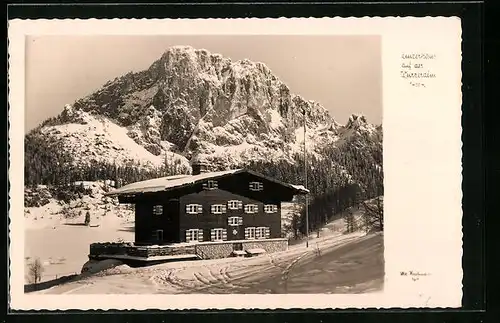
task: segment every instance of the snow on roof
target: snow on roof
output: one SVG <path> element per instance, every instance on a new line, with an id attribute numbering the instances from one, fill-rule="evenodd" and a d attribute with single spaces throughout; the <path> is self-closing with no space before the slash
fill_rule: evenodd
<path id="1" fill-rule="evenodd" d="M 301 194 L 306 194 L 310 192 L 301 185 L 295 185 L 284 183 L 280 181 L 257 173 L 249 170 L 239 169 L 235 169 L 233 170 L 220 171 L 216 172 L 203 173 L 196 175 L 177 175 L 153 179 L 129 184 L 104 194 L 108 196 L 129 195 L 151 192 L 156 192 L 191 184 L 210 179 L 243 172 L 247 172 L 256 176 L 258 176 L 287 187 L 291 188 Z"/>
<path id="2" fill-rule="evenodd" d="M 217 172 L 203 173 L 196 175 L 176 175 L 132 183 L 107 193 L 105 195 L 111 196 L 151 192 L 155 192 L 189 184 L 208 179 L 231 174 L 238 172 L 240 169 L 235 170 L 221 171 Z"/>
<path id="3" fill-rule="evenodd" d="M 300 185 L 288 184 L 297 190 L 307 194 L 308 193 L 309 193 L 311 192 L 302 185 Z"/>

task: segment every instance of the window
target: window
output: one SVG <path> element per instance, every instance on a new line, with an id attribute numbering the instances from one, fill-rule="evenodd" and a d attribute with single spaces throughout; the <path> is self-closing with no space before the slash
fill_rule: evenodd
<path id="1" fill-rule="evenodd" d="M 255 229 L 257 228 L 253 227 L 248 227 L 246 228 L 245 229 L 245 239 L 255 239 Z"/>
<path id="2" fill-rule="evenodd" d="M 211 205 L 211 213 L 214 214 L 221 214 L 226 213 L 226 205 L 220 204 L 213 204 L 215 205 Z"/>
<path id="3" fill-rule="evenodd" d="M 243 205 L 242 201 L 236 200 L 231 200 L 229 201 L 228 202 L 228 208 L 232 210 L 235 210 L 242 209 Z"/>
<path id="4" fill-rule="evenodd" d="M 259 182 L 250 182 L 249 185 L 249 189 L 252 191 L 262 191 L 263 189 L 263 183 Z"/>
<path id="5" fill-rule="evenodd" d="M 223 241 L 227 240 L 227 233 L 226 229 L 220 228 L 214 228 L 216 229 L 211 229 L 211 241 Z"/>
<path id="6" fill-rule="evenodd" d="M 187 205 L 186 206 L 186 213 L 189 214 L 200 214 L 203 212 L 203 208 L 202 205 L 198 204 L 189 204 Z"/>
<path id="7" fill-rule="evenodd" d="M 275 213 L 279 210 L 278 209 L 277 205 L 265 205 L 264 208 L 265 213 Z"/>
<path id="8" fill-rule="evenodd" d="M 254 204 L 248 204 L 246 205 L 245 206 L 245 213 L 254 214 L 252 213 L 257 213 L 258 211 L 258 205 Z"/>
<path id="9" fill-rule="evenodd" d="M 256 227 L 258 228 L 253 227 L 249 227 L 245 229 L 245 239 L 268 239 L 270 236 L 270 231 L 269 227 Z"/>
<path id="10" fill-rule="evenodd" d="M 156 215 L 162 215 L 163 213 L 163 205 L 154 205 L 153 208 L 153 214 Z"/>
<path id="11" fill-rule="evenodd" d="M 209 180 L 205 183 L 203 183 L 203 188 L 206 189 L 210 190 L 213 189 L 217 189 L 218 187 L 218 182 L 214 180 Z"/>
<path id="12" fill-rule="evenodd" d="M 269 238 L 269 228 L 267 227 L 258 227 L 257 229 L 256 227 L 256 231 L 255 235 L 256 239 L 264 239 Z"/>
<path id="13" fill-rule="evenodd" d="M 186 242 L 199 242 L 203 241 L 203 231 L 200 229 L 188 229 L 190 230 L 186 230 Z"/>
<path id="14" fill-rule="evenodd" d="M 241 217 L 229 217 L 228 220 L 228 225 L 231 226 L 235 226 L 242 225 L 243 223 L 243 218 Z"/>

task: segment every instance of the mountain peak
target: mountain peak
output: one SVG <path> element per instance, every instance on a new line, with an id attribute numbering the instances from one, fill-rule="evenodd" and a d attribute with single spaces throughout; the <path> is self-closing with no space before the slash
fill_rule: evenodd
<path id="1" fill-rule="evenodd" d="M 198 59 L 212 57 L 222 58 L 223 56 L 218 53 L 212 53 L 208 50 L 203 48 L 195 48 L 191 46 L 187 45 L 177 45 L 169 47 L 162 56 L 164 59 L 172 56 L 176 56 L 180 55 L 186 57 L 196 58 Z M 231 59 L 226 58 L 227 61 Z"/>
<path id="2" fill-rule="evenodd" d="M 352 114 L 349 118 L 347 123 L 346 126 L 348 128 L 358 128 L 362 126 L 367 124 L 367 120 L 365 116 L 361 114 Z"/>
<path id="3" fill-rule="evenodd" d="M 193 47 L 189 45 L 173 45 L 175 46 L 171 46 L 167 51 L 194 51 L 197 50 Z"/>

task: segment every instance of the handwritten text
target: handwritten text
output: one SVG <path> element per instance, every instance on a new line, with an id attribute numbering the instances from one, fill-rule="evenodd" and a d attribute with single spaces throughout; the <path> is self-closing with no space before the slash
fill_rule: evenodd
<path id="1" fill-rule="evenodd" d="M 424 53 L 403 53 L 401 56 L 402 61 L 400 67 L 400 77 L 408 81 L 408 83 L 414 87 L 421 87 L 426 88 L 428 80 L 433 79 L 437 77 L 436 75 L 429 66 L 436 58 L 436 54 Z"/>
<path id="2" fill-rule="evenodd" d="M 431 273 L 415 271 L 409 270 L 411 271 L 401 271 L 400 274 L 402 276 L 406 276 L 411 277 L 413 281 L 417 281 L 422 277 L 431 275 L 429 274 Z"/>

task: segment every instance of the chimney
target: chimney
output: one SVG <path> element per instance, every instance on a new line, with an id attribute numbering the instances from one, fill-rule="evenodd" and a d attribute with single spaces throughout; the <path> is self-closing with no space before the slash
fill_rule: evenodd
<path id="1" fill-rule="evenodd" d="M 191 160 L 192 171 L 192 175 L 198 175 L 202 173 L 206 173 L 210 172 L 209 168 L 210 164 L 209 163 L 206 159 L 204 155 L 200 154 L 196 154 Z"/>
<path id="2" fill-rule="evenodd" d="M 192 175 L 198 175 L 202 173 L 207 173 L 209 172 L 208 165 L 209 167 L 208 163 L 204 162 L 197 161 L 197 162 L 192 163 Z"/>

